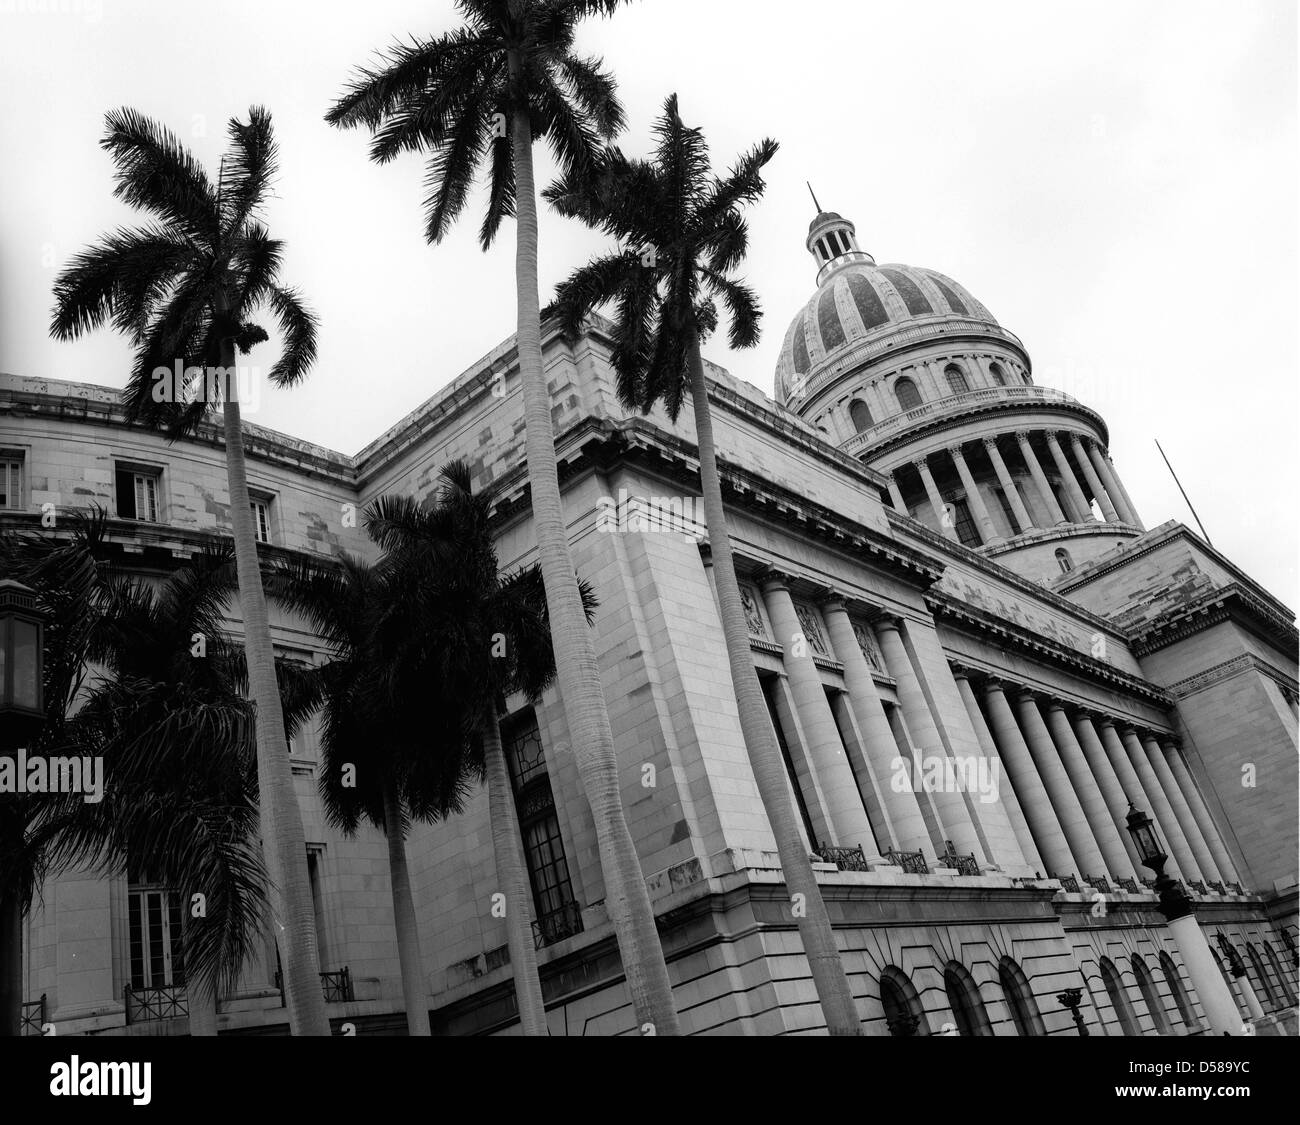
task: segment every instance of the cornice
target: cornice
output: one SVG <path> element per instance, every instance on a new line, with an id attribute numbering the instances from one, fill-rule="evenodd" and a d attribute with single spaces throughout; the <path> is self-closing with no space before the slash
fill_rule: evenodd
<path id="1" fill-rule="evenodd" d="M 1272 643 L 1284 646 L 1288 652 L 1295 649 L 1300 633 L 1293 623 L 1237 582 L 1214 589 L 1133 629 L 1131 635 L 1134 655 L 1142 656 L 1167 647 L 1223 621 L 1230 620 L 1243 625 Z"/>

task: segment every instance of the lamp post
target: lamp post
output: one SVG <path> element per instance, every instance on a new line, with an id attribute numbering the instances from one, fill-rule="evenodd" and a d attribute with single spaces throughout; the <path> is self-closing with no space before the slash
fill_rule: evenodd
<path id="1" fill-rule="evenodd" d="M 1080 1036 L 1085 1037 L 1089 1035 L 1085 1021 L 1079 1010 L 1082 997 L 1082 990 L 1078 988 L 1070 988 L 1055 996 L 1059 1003 L 1070 1012 L 1077 1027 Z"/>
<path id="2" fill-rule="evenodd" d="M 1192 901 L 1180 884 L 1163 871 L 1168 857 L 1161 843 L 1152 819 L 1130 802 L 1127 818 L 1127 827 L 1141 862 L 1155 874 L 1154 890 L 1159 897 L 1159 909 L 1166 919 L 1172 936 L 1199 997 L 1206 1017 L 1214 1033 L 1228 1035 L 1243 1034 L 1243 1024 L 1231 993 L 1216 964 L 1208 943 L 1196 919 Z"/>

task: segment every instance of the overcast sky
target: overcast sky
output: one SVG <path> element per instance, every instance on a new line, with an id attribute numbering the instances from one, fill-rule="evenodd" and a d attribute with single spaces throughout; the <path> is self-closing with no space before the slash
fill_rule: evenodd
<path id="1" fill-rule="evenodd" d="M 784 328 L 814 288 L 815 268 L 802 243 L 813 208 L 803 181 L 811 179 L 822 204 L 855 220 L 860 244 L 879 260 L 932 267 L 963 282 L 1031 351 L 1036 381 L 1080 396 L 1109 421 L 1112 455 L 1147 524 L 1192 519 L 1152 441 L 1160 438 L 1216 546 L 1294 608 L 1297 604 L 1297 36 L 1295 0 L 1135 2 L 784 0 L 648 0 L 580 30 L 581 47 L 604 56 L 618 77 L 631 124 L 622 146 L 640 153 L 665 95 L 677 91 L 685 119 L 705 127 L 718 166 L 765 134 L 780 140 L 766 198 L 753 213 L 749 277 L 763 299 L 767 328 L 757 349 L 732 354 L 720 338 L 706 348 L 710 357 L 769 393 Z M 73 345 L 48 340 L 51 280 L 71 254 L 133 214 L 111 198 L 110 162 L 98 147 L 105 110 L 126 104 L 168 123 L 214 169 L 228 117 L 261 102 L 273 111 L 283 169 L 266 219 L 287 246 L 285 279 L 301 288 L 321 318 L 320 361 L 307 385 L 265 395 L 254 421 L 352 454 L 514 331 L 513 226 L 487 255 L 475 243 L 482 197 L 443 246 L 423 243 L 423 163 L 414 156 L 380 169 L 366 161 L 366 137 L 329 129 L 321 117 L 354 67 L 397 36 L 437 34 L 458 22 L 448 0 L 376 0 L 363 4 L 274 0 L 0 0 L 0 372 L 122 385 L 129 361 L 125 342 L 105 330 Z M 541 295 L 602 244 L 599 237 L 543 211 L 541 234 Z"/>

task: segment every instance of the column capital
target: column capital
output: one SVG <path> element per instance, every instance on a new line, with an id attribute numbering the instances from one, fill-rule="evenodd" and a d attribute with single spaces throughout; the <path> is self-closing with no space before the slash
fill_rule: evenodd
<path id="1" fill-rule="evenodd" d="M 1005 696 L 1008 691 L 1014 689 L 1016 685 L 996 675 L 985 675 L 981 686 L 986 695 L 996 692 Z"/>
<path id="2" fill-rule="evenodd" d="M 1091 711 L 1086 713 L 1095 726 L 1100 727 L 1110 727 L 1118 731 L 1118 727 L 1117 722 L 1114 718 L 1102 711 Z"/>
<path id="3" fill-rule="evenodd" d="M 928 463 L 928 455 L 911 458 L 910 463 L 918 472 L 929 472 L 930 470 Z"/>
<path id="4" fill-rule="evenodd" d="M 839 611 L 846 611 L 846 597 L 833 587 L 826 586 L 818 588 L 815 592 L 814 599 L 818 606 L 824 610 Z"/>
<path id="5" fill-rule="evenodd" d="M 951 663 L 949 667 L 954 680 L 965 680 L 969 682 L 971 678 L 973 670 L 963 664 L 957 663 Z"/>
<path id="6" fill-rule="evenodd" d="M 964 461 L 964 454 L 962 451 L 963 442 L 958 441 L 945 446 L 946 451 L 951 455 L 955 457 L 961 457 Z"/>
<path id="7" fill-rule="evenodd" d="M 901 627 L 901 619 L 894 614 L 883 613 L 870 623 L 878 630 L 883 629 L 892 630 L 897 633 Z"/>
<path id="8" fill-rule="evenodd" d="M 1047 429 L 1043 431 L 1045 439 L 1052 443 L 1059 443 L 1059 439 L 1063 436 L 1068 436 L 1068 431 L 1053 429 Z"/>
<path id="9" fill-rule="evenodd" d="M 1033 431 L 1026 429 L 1018 429 L 1014 431 L 1015 438 L 1020 444 L 1024 445 L 1028 444 Z"/>
<path id="10" fill-rule="evenodd" d="M 1056 695 L 1045 694 L 1042 701 L 1050 710 L 1059 710 L 1064 713 L 1071 704 L 1068 700 Z"/>
<path id="11" fill-rule="evenodd" d="M 998 436 L 993 436 L 989 437 L 987 436 L 980 439 L 986 449 L 996 449 L 998 444 Z"/>
<path id="12" fill-rule="evenodd" d="M 789 592 L 790 585 L 794 581 L 793 576 L 771 567 L 765 567 L 753 574 L 753 580 L 765 591 L 776 589 L 781 589 Z"/>

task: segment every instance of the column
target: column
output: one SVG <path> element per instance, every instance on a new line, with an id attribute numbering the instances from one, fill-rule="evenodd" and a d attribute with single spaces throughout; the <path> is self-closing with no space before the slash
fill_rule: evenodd
<path id="1" fill-rule="evenodd" d="M 828 845 L 846 847 L 860 846 L 874 852 L 874 838 L 854 772 L 849 761 L 817 668 L 813 659 L 811 645 L 805 635 L 783 576 L 770 576 L 762 585 L 776 640 L 783 645 L 785 668 L 808 748 L 826 806 L 827 815 L 837 839 L 822 841 Z"/>
<path id="2" fill-rule="evenodd" d="M 1030 530 L 1035 526 L 1011 475 L 1000 453 L 996 438 L 984 438 L 983 442 L 993 467 L 1022 532 Z"/>
<path id="3" fill-rule="evenodd" d="M 897 772 L 898 750 L 875 685 L 872 669 L 862 651 L 843 602 L 837 598 L 821 603 L 836 658 L 844 667 L 844 678 L 852 711 L 857 721 L 895 837 L 894 845 L 904 851 L 923 851 L 930 840 L 916 797 L 911 788 L 896 792 L 892 781 Z"/>
<path id="4" fill-rule="evenodd" d="M 990 770 L 996 764 L 1003 778 L 998 791 L 998 796 L 1004 807 L 1023 860 L 1031 871 L 1046 871 L 1045 866 L 1035 844 L 1006 767 L 1002 762 L 994 739 L 981 712 L 967 673 L 961 669 L 954 669 L 954 678 L 983 753 L 990 764 Z"/>
<path id="5" fill-rule="evenodd" d="M 890 472 L 887 476 L 887 485 L 894 506 L 897 511 L 904 515 L 908 515 L 909 513 L 898 485 L 896 481 L 894 473 Z"/>
<path id="6" fill-rule="evenodd" d="M 1127 802 L 1148 812 L 1160 824 L 1155 812 L 1155 800 L 1149 796 L 1126 750 L 1126 741 L 1110 718 L 1101 715 L 1095 723 L 1108 759 L 1120 783 L 1122 792 Z M 1166 872 L 1175 879 L 1182 878 L 1182 873 L 1177 864 L 1176 858 L 1171 854 L 1165 866 Z M 1135 856 L 1135 867 L 1143 878 L 1154 878 L 1154 874 L 1141 866 L 1139 858 Z M 1127 822 L 1127 804 L 1125 814 L 1125 826 Z"/>
<path id="7" fill-rule="evenodd" d="M 1238 1034 L 1242 1028 L 1241 1019 L 1227 977 L 1222 971 L 1194 914 L 1189 914 L 1168 923 L 1168 927 L 1180 954 L 1205 1017 L 1213 1035 Z"/>
<path id="8" fill-rule="evenodd" d="M 1192 877 L 1222 883 L 1222 878 L 1185 799 L 1175 779 L 1163 749 L 1155 737 L 1145 736 L 1142 740 L 1162 789 L 1184 836 L 1201 875 Z"/>
<path id="9" fill-rule="evenodd" d="M 983 498 L 967 465 L 959 443 L 947 448 L 964 487 L 980 530 L 982 543 L 986 544 L 999 539 L 994 523 L 991 519 Z"/>
<path id="10" fill-rule="evenodd" d="M 1052 431 L 1045 431 L 1045 437 L 1049 451 L 1057 468 L 1063 486 L 1077 514 L 1077 522 L 1086 522 L 1092 519 L 1090 506 L 1079 485 L 1077 478 L 1058 441 L 1057 434 Z"/>
<path id="11" fill-rule="evenodd" d="M 994 740 L 1002 759 L 1010 771 L 1012 783 L 1041 858 L 1045 864 L 1043 872 L 1046 876 L 1076 872 L 1077 867 L 1048 794 L 1006 697 L 1000 681 L 990 678 L 984 686 Z"/>
<path id="12" fill-rule="evenodd" d="M 1112 872 L 1122 878 L 1141 879 L 1140 857 L 1127 829 L 1126 820 L 1128 804 L 1123 788 L 1102 744 L 1091 717 L 1086 712 L 1079 712 L 1073 719 L 1075 733 L 1096 781 L 1120 841 L 1124 848 L 1128 864 L 1122 868 L 1112 867 Z"/>
<path id="13" fill-rule="evenodd" d="M 1118 513 L 1091 462 L 1085 453 L 1079 435 L 1070 433 L 1071 446 L 1076 461 L 1080 466 L 1103 513 L 1108 521 L 1114 522 L 1119 519 Z"/>
<path id="14" fill-rule="evenodd" d="M 1089 828 L 1101 852 L 1105 865 L 1104 869 L 1085 874 L 1116 878 L 1130 873 L 1131 865 L 1100 788 L 1087 764 L 1084 753 L 1060 701 L 1053 699 L 1048 704 L 1048 727 L 1062 760 L 1071 784 L 1083 810 Z"/>
<path id="15" fill-rule="evenodd" d="M 1141 520 L 1136 507 L 1113 463 L 1106 451 L 1099 449 L 1101 460 L 1107 468 L 1119 494 L 1125 502 L 1131 517 L 1131 522 L 1141 530 L 1146 530 Z"/>
<path id="16" fill-rule="evenodd" d="M 953 541 L 958 540 L 953 520 L 949 516 L 925 457 L 917 458 L 913 463 L 921 477 L 941 533 Z"/>
<path id="17" fill-rule="evenodd" d="M 1024 459 L 1050 517 L 1058 524 L 1064 524 L 1072 522 L 1064 513 L 1054 494 L 1030 443 L 1028 431 L 1017 431 L 1015 435 Z"/>
<path id="18" fill-rule="evenodd" d="M 1126 495 L 1121 488 L 1101 449 L 1093 439 L 1085 437 L 1082 441 L 1088 457 L 1101 480 L 1122 521 L 1131 524 L 1140 526 Z"/>
<path id="19" fill-rule="evenodd" d="M 1077 875 L 1099 875 L 1106 870 L 1105 861 L 1088 825 L 1086 817 L 1032 693 L 1024 689 L 1017 698 L 1017 713 L 1027 742 L 1073 856 L 1080 866 Z"/>
<path id="20" fill-rule="evenodd" d="M 883 619 L 877 623 L 877 635 L 887 669 L 895 679 L 898 698 L 909 731 L 918 744 L 913 751 L 924 756 L 946 756 L 944 747 L 925 695 L 902 640 L 897 621 Z M 975 854 L 977 861 L 984 854 L 961 792 L 947 792 L 947 787 L 941 785 L 932 795 L 947 840 L 952 841 L 959 854 Z"/>
<path id="21" fill-rule="evenodd" d="M 833 409 L 833 414 L 837 421 L 837 428 L 841 435 L 840 441 L 846 440 L 858 432 L 846 404 L 837 402 Z"/>
<path id="22" fill-rule="evenodd" d="M 1121 733 L 1121 737 L 1150 805 L 1150 813 L 1159 825 L 1170 854 L 1170 862 L 1165 869 L 1176 864 L 1180 878 L 1201 880 L 1202 876 L 1170 805 L 1165 795 L 1145 749 L 1135 731 L 1126 727 Z"/>
<path id="23" fill-rule="evenodd" d="M 1215 863 L 1223 879 L 1240 883 L 1239 874 L 1214 820 L 1178 747 L 1171 744 L 1169 748 L 1169 761 L 1175 778 L 1200 826 Z"/>

